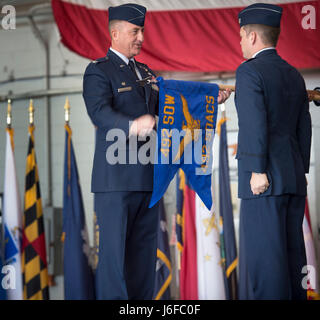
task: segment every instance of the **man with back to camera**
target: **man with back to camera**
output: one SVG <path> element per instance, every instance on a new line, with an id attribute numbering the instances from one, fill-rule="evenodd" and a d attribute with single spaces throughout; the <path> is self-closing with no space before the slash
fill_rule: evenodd
<path id="1" fill-rule="evenodd" d="M 142 80 L 143 86 L 139 85 L 139 80 L 155 77 L 154 73 L 144 64 L 138 62 L 133 58 L 140 53 L 144 37 L 144 25 L 146 8 L 136 4 L 126 4 L 109 8 L 109 31 L 111 38 L 111 46 L 106 57 L 98 59 L 89 64 L 84 75 L 83 94 L 88 114 L 97 129 L 94 161 L 92 176 L 92 190 L 95 200 L 95 208 L 99 230 L 99 248 L 98 263 L 96 273 L 96 299 L 120 300 L 133 299 L 152 299 L 155 278 L 158 220 L 158 205 L 148 209 L 153 187 L 153 165 L 140 163 L 132 164 L 109 163 L 110 159 L 106 158 L 107 148 L 115 142 L 106 140 L 106 135 L 112 129 L 119 129 L 125 132 L 124 136 L 125 153 L 129 154 L 129 136 L 146 136 L 154 129 L 158 103 L 158 90 L 154 84 Z M 218 103 L 222 103 L 230 96 L 230 91 L 225 92 L 219 91 Z M 144 143 L 139 141 L 137 147 L 142 148 Z"/>
<path id="2" fill-rule="evenodd" d="M 303 277 L 302 268 L 307 264 L 306 259 L 302 225 L 304 214 L 306 191 L 306 174 L 309 170 L 311 138 L 311 122 L 308 99 L 304 81 L 299 72 L 280 57 L 275 49 L 280 31 L 280 22 L 283 8 L 270 4 L 256 3 L 242 10 L 239 14 L 241 48 L 246 61 L 239 66 L 236 73 L 236 92 L 235 99 L 239 125 L 237 158 L 238 162 L 239 187 L 238 192 L 241 199 L 240 218 L 240 258 L 246 263 L 246 270 L 240 268 L 240 278 L 245 274 L 247 278 L 247 287 L 241 285 L 239 289 L 240 299 L 307 299 L 306 290 L 302 286 Z"/>

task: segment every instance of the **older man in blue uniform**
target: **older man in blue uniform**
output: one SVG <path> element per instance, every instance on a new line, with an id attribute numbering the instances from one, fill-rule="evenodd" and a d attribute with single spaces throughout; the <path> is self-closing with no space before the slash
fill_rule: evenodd
<path id="1" fill-rule="evenodd" d="M 158 102 L 158 88 L 143 79 L 151 79 L 155 75 L 147 66 L 136 61 L 133 56 L 139 55 L 144 38 L 144 25 L 146 8 L 136 4 L 127 4 L 109 8 L 109 32 L 111 36 L 111 46 L 106 56 L 90 63 L 84 73 L 83 95 L 89 116 L 96 128 L 96 141 L 92 177 L 92 190 L 95 196 L 95 208 L 99 230 L 99 258 L 96 273 L 96 295 L 98 299 L 152 299 L 156 265 L 158 206 L 148 208 L 153 186 L 153 168 L 152 163 L 143 164 L 135 158 L 132 164 L 128 163 L 128 154 L 134 146 L 129 145 L 129 136 L 146 136 L 154 128 Z M 108 154 L 108 149 L 117 141 L 119 148 Z M 146 142 L 138 141 L 136 150 L 137 154 Z"/>
<path id="2" fill-rule="evenodd" d="M 282 8 L 276 5 L 257 3 L 242 10 L 239 14 L 241 48 L 246 61 L 239 66 L 236 73 L 236 90 L 235 101 L 238 114 L 239 133 L 238 138 L 238 152 L 239 196 L 242 200 L 240 212 L 240 260 L 245 261 L 246 271 L 240 266 L 240 277 L 247 276 L 247 287 L 240 285 L 240 299 L 306 299 L 306 289 L 302 285 L 303 276 L 302 269 L 306 264 L 306 258 L 302 227 L 307 186 L 305 174 L 309 171 L 311 136 L 311 123 L 308 100 L 304 80 L 297 70 L 280 57 L 275 49 L 280 31 L 280 22 L 282 14 Z"/>

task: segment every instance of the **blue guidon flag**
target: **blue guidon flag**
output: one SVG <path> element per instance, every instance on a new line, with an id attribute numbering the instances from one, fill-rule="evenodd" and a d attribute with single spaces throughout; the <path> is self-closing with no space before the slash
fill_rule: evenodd
<path id="1" fill-rule="evenodd" d="M 168 80 L 158 77 L 159 94 L 159 119 L 156 150 L 154 162 L 154 184 L 152 198 L 149 205 L 151 207 L 160 200 L 174 176 L 179 168 L 183 169 L 191 186 L 199 196 L 210 211 L 212 204 L 211 185 L 212 163 L 212 147 L 216 124 L 218 105 L 219 86 L 215 84 L 186 81 Z"/>

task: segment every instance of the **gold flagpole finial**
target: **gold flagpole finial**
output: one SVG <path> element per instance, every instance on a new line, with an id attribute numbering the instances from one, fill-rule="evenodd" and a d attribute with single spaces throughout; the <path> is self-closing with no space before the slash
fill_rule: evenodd
<path id="1" fill-rule="evenodd" d="M 68 97 L 67 96 L 64 108 L 65 112 L 65 122 L 68 124 L 70 120 L 70 106 Z"/>
<path id="2" fill-rule="evenodd" d="M 33 101 L 31 98 L 29 105 L 28 112 L 29 110 L 29 124 L 32 125 L 34 124 L 34 110 Z"/>
<path id="3" fill-rule="evenodd" d="M 12 110 L 11 99 L 8 99 L 7 114 L 7 127 L 10 128 L 12 123 Z"/>

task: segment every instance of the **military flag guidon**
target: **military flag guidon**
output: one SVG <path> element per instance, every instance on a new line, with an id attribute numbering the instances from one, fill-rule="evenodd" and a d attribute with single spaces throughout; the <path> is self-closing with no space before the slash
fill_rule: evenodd
<path id="1" fill-rule="evenodd" d="M 212 146 L 216 125 L 219 88 L 216 84 L 186 81 L 168 80 L 164 80 L 160 77 L 157 78 L 159 87 L 159 118 L 157 142 L 155 157 L 154 176 L 154 185 L 152 198 L 149 205 L 151 207 L 160 200 L 174 176 L 179 168 L 182 168 L 191 186 L 196 192 L 210 211 L 212 205 L 211 186 L 212 160 Z"/>

